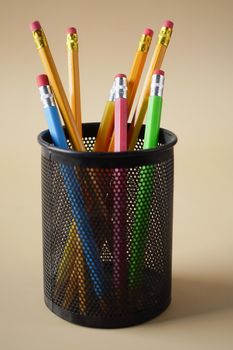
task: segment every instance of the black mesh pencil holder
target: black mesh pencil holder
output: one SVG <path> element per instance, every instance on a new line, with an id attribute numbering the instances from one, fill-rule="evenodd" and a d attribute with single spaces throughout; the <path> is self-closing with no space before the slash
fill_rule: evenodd
<path id="1" fill-rule="evenodd" d="M 141 150 L 143 145 L 144 126 L 140 133 L 135 152 L 109 153 L 91 153 L 99 123 L 90 123 L 83 126 L 84 142 L 87 152 L 75 152 L 71 150 L 62 150 L 52 146 L 49 131 L 43 131 L 38 138 L 42 151 L 42 198 L 44 281 L 45 303 L 54 313 L 66 320 L 80 325 L 101 328 L 114 328 L 135 325 L 150 319 L 161 313 L 169 305 L 171 298 L 172 226 L 173 202 L 173 148 L 177 141 L 176 136 L 168 130 L 161 129 L 158 148 L 150 150 Z"/>

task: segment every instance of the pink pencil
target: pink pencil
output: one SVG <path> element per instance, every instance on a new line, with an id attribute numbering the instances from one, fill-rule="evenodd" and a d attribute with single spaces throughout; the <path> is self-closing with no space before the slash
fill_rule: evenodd
<path id="1" fill-rule="evenodd" d="M 126 179 L 127 173 L 125 168 L 117 168 L 114 170 L 113 181 L 114 200 L 113 211 L 113 280 L 117 299 L 120 299 L 120 304 L 124 297 L 125 291 L 127 284 L 127 270 L 126 237 L 126 205 L 127 201 L 126 192 Z M 128 117 L 127 108 L 128 104 L 127 97 L 127 80 L 125 74 L 118 74 L 115 78 L 115 115 L 114 119 L 115 131 L 115 146 L 114 148 L 115 152 L 127 151 L 127 121 Z"/>
<path id="2" fill-rule="evenodd" d="M 128 117 L 127 106 L 128 105 L 127 98 L 127 80 L 125 75 L 123 74 L 119 74 L 115 76 L 115 117 L 114 121 L 115 121 L 114 125 L 115 129 L 115 144 L 114 151 L 116 152 L 127 151 L 127 121 Z"/>

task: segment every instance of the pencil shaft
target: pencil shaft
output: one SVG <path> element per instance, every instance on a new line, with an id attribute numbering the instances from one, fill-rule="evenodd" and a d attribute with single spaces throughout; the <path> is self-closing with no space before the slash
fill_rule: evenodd
<path id="1" fill-rule="evenodd" d="M 79 256 L 79 261 L 81 265 L 79 268 L 79 273 L 75 275 L 77 279 L 78 284 L 76 290 L 78 291 L 79 299 L 80 311 L 84 313 L 86 305 L 85 290 L 85 280 L 84 269 L 85 267 L 81 242 L 79 238 L 74 220 L 69 235 L 68 240 L 65 247 L 61 261 L 58 267 L 58 271 L 56 275 L 56 281 L 55 296 L 58 295 L 61 286 L 68 282 L 67 289 L 65 295 L 64 302 L 64 306 L 68 307 L 72 300 L 73 294 L 73 288 L 75 285 L 74 277 L 70 282 L 71 276 L 69 279 L 69 270 L 71 273 L 76 260 L 76 256 Z M 68 149 L 66 138 L 63 130 L 57 108 L 55 105 L 44 108 L 44 112 L 46 117 L 51 137 L 55 145 L 56 146 L 61 148 Z M 49 88 L 50 87 L 46 87 L 47 91 L 46 91 L 48 97 Z M 43 87 L 39 88 L 43 90 Z M 76 248 L 74 251 L 74 246 Z"/>
<path id="2" fill-rule="evenodd" d="M 152 75 L 154 70 L 160 69 L 171 37 L 172 31 L 173 23 L 166 20 L 166 25 L 161 28 L 158 39 L 148 71 L 146 77 L 140 97 L 128 132 L 128 150 L 134 150 L 142 124 L 143 124 L 144 118 L 147 110 L 149 93 L 150 93 L 150 86 Z M 166 26 L 168 22 L 170 23 Z"/>
<path id="3" fill-rule="evenodd" d="M 134 150 L 140 130 L 144 120 L 146 113 L 148 105 L 148 98 L 149 98 L 151 78 L 154 70 L 156 69 L 160 69 L 167 48 L 159 43 L 156 46 L 151 62 L 150 66 L 148 70 L 142 92 L 140 96 L 139 101 L 128 132 L 128 150 Z"/>
<path id="4" fill-rule="evenodd" d="M 134 60 L 129 77 L 128 84 L 128 97 L 129 95 L 128 102 L 128 116 L 129 116 L 132 106 L 137 89 L 143 69 L 146 59 L 147 55 L 143 52 L 138 52 Z M 108 152 L 112 152 L 114 151 L 115 137 L 115 131 L 114 129 L 111 136 L 111 140 L 108 148 Z"/>
<path id="5" fill-rule="evenodd" d="M 80 86 L 79 62 L 78 48 L 70 49 L 68 48 L 67 52 L 68 56 L 68 67 L 69 85 L 70 101 L 71 109 L 80 135 L 82 138 L 82 126 L 81 107 Z"/>
<path id="6" fill-rule="evenodd" d="M 139 47 L 135 55 L 131 68 L 128 78 L 128 119 L 129 117 L 134 100 L 140 80 L 146 60 L 150 46 L 152 38 L 152 36 L 148 35 L 143 35 L 139 43 Z M 108 149 L 109 153 L 114 151 L 115 137 L 115 132 L 113 129 L 113 131 L 110 143 Z"/>
<path id="7" fill-rule="evenodd" d="M 108 149 L 108 147 L 110 140 L 114 127 L 114 101 L 107 101 L 105 107 L 101 122 L 98 131 L 94 148 L 94 151 L 99 152 L 106 152 Z"/>
<path id="8" fill-rule="evenodd" d="M 118 297 L 123 295 L 126 287 L 127 281 L 127 256 L 126 249 L 127 251 L 126 238 L 126 212 L 127 194 L 126 196 L 127 170 L 125 169 L 118 169 L 114 169 L 113 178 L 114 204 L 113 202 L 113 277 L 115 292 Z"/>
<path id="9" fill-rule="evenodd" d="M 113 208 L 113 277 L 116 294 L 122 300 L 126 286 L 127 271 L 126 236 L 126 208 L 127 198 L 126 191 L 127 169 L 114 169 L 113 180 L 114 201 Z M 128 103 L 127 98 L 127 82 L 126 77 L 116 77 L 115 108 L 114 124 L 115 128 L 115 152 L 127 151 L 127 119 L 128 115 L 127 110 Z"/>
<path id="10" fill-rule="evenodd" d="M 146 52 L 138 51 L 135 56 L 128 78 L 128 114 L 130 113 L 132 106 L 136 93 L 140 80 L 143 70 L 146 60 L 148 51 Z"/>
<path id="11" fill-rule="evenodd" d="M 160 122 L 162 106 L 162 98 L 159 96 L 150 96 L 149 99 L 147 114 L 146 120 L 146 124 L 144 140 L 144 144 L 143 148 L 146 149 L 154 148 L 157 146 L 158 142 L 159 133 L 160 127 Z"/>
<path id="12" fill-rule="evenodd" d="M 82 141 L 81 136 L 80 136 L 67 98 L 60 78 L 54 61 L 51 53 L 44 33 L 42 29 L 40 29 L 33 32 L 33 37 L 41 59 L 42 63 L 47 74 L 55 96 L 57 103 L 66 126 L 70 137 L 71 142 L 75 150 L 80 151 L 86 151 Z"/>
<path id="13" fill-rule="evenodd" d="M 81 151 L 85 151 L 85 148 L 83 144 L 80 136 L 71 110 L 63 87 L 59 76 L 54 62 L 50 51 L 48 47 L 39 50 L 39 53 L 50 82 L 54 92 L 55 97 L 63 118 L 69 134 L 70 138 L 75 150 Z"/>
<path id="14" fill-rule="evenodd" d="M 59 147 L 64 149 L 68 149 L 67 141 L 61 124 L 60 119 L 57 108 L 56 106 L 50 106 L 49 108 L 45 108 L 44 111 L 47 121 L 52 140 L 53 140 L 54 144 Z"/>
<path id="15" fill-rule="evenodd" d="M 70 204 L 70 207 L 74 221 L 76 225 L 80 241 L 80 247 L 82 247 L 82 252 L 79 253 L 84 255 L 85 259 L 93 285 L 95 291 L 98 298 L 102 300 L 104 296 L 103 269 L 101 258 L 95 240 L 94 235 L 86 209 L 83 195 L 81 185 L 78 179 L 73 165 L 63 164 L 61 163 L 59 167 L 64 182 L 64 186 L 67 197 Z M 62 127 L 59 117 L 57 108 L 54 101 L 53 95 L 49 86 L 40 86 L 39 89 L 44 107 L 45 116 L 47 117 L 49 127 L 51 127 L 51 137 L 55 136 L 53 140 L 55 146 L 60 147 L 68 148 Z M 73 232 L 71 231 L 71 237 Z"/>
<path id="16" fill-rule="evenodd" d="M 61 173 L 64 179 L 64 183 L 67 196 L 70 203 L 72 214 L 78 229 L 78 233 L 82 246 L 83 251 L 90 275 L 97 297 L 101 299 L 104 297 L 103 274 L 103 268 L 99 253 L 94 237 L 94 233 L 91 227 L 87 213 L 85 209 L 85 203 L 83 197 L 81 186 L 77 179 L 73 166 L 61 164 Z M 78 202 L 77 197 L 79 200 Z"/>
<path id="17" fill-rule="evenodd" d="M 132 231 L 132 235 L 130 247 L 129 274 L 129 280 L 128 278 L 130 288 L 137 288 L 140 284 L 142 279 L 142 275 L 144 267 L 144 251 L 145 251 L 148 234 L 148 228 L 149 224 L 150 212 L 151 201 L 153 193 L 153 189 L 154 169 L 151 167 L 143 166 L 140 171 L 139 179 L 138 184 L 138 190 L 136 199 L 135 216 Z"/>
<path id="18" fill-rule="evenodd" d="M 65 294 L 63 302 L 63 308 L 69 308 L 69 307 L 73 300 L 76 296 L 78 294 L 79 305 L 79 309 L 81 314 L 85 314 L 86 306 L 86 288 L 85 267 L 85 263 L 82 252 L 82 247 L 80 239 L 78 235 L 76 224 L 73 219 L 71 229 L 69 235 L 74 236 L 72 247 L 71 249 L 74 250 L 74 254 L 75 258 L 73 266 L 71 275 L 70 275 Z"/>
<path id="19" fill-rule="evenodd" d="M 118 98 L 120 99 L 116 99 L 115 104 L 115 127 L 114 125 L 116 137 L 115 138 L 115 152 L 127 151 L 127 103 L 127 99 L 123 98 Z"/>
<path id="20" fill-rule="evenodd" d="M 76 229 L 73 228 L 76 227 L 75 221 L 72 219 L 71 229 L 70 230 L 60 259 L 56 273 L 56 285 L 54 295 L 57 297 L 61 296 L 59 294 L 64 285 L 67 284 L 68 281 L 73 268 L 76 257 L 76 251 L 74 248 L 76 245 L 77 238 L 77 234 Z"/>
<path id="21" fill-rule="evenodd" d="M 156 169 L 148 166 L 143 166 L 140 171 L 138 185 L 138 190 L 136 198 L 135 216 L 133 225 L 130 249 L 129 274 L 129 288 L 137 288 L 141 283 L 144 264 L 144 258 L 147 240 L 148 238 L 148 231 L 150 214 L 151 202 L 153 197 L 154 187 L 154 177 Z M 146 122 L 146 126 L 143 149 L 153 148 L 157 147 L 159 135 L 162 104 L 162 95 L 163 91 L 164 75 L 153 74 L 151 85 L 151 94 L 149 98 Z"/>

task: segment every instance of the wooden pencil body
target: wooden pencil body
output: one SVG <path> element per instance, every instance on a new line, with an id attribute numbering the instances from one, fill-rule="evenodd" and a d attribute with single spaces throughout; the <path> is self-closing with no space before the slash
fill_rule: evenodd
<path id="1" fill-rule="evenodd" d="M 69 81 L 70 103 L 71 108 L 78 130 L 79 134 L 82 138 L 82 127 L 81 106 L 80 85 L 79 63 L 78 49 L 74 49 L 72 50 L 68 50 L 68 67 Z"/>
<path id="2" fill-rule="evenodd" d="M 107 101 L 105 107 L 101 122 L 98 131 L 94 148 L 94 151 L 99 152 L 107 152 L 108 150 L 109 143 L 113 132 L 114 126 L 114 101 Z"/>
<path id="3" fill-rule="evenodd" d="M 47 46 L 38 50 L 46 72 L 55 95 L 57 103 L 65 123 L 74 149 L 78 151 L 86 151 L 84 146 L 81 138 L 78 131 L 71 109 L 58 73 L 53 59 L 50 50 L 48 46 Z"/>
<path id="4" fill-rule="evenodd" d="M 147 55 L 147 53 L 141 51 L 137 51 L 134 60 L 128 79 L 128 118 L 130 113 L 136 93 L 139 83 L 141 76 L 145 63 Z M 115 132 L 113 129 L 111 140 L 108 148 L 108 152 L 114 152 L 115 136 Z"/>
<path id="5" fill-rule="evenodd" d="M 154 69 L 160 69 L 165 55 L 166 50 L 166 46 L 162 45 L 159 42 L 156 46 L 147 75 L 145 81 L 139 100 L 137 107 L 130 126 L 128 134 L 128 150 L 134 150 L 140 130 L 144 120 L 147 109 L 150 90 L 151 79 Z"/>
<path id="6" fill-rule="evenodd" d="M 150 33 L 148 36 L 148 28 L 145 35 L 145 32 L 140 39 L 138 49 L 134 58 L 133 64 L 132 64 L 129 76 L 128 77 L 128 119 L 130 114 L 130 113 L 134 100 L 136 93 L 140 80 L 146 60 L 147 56 L 151 43 L 153 33 L 154 32 L 150 30 L 149 29 Z M 114 151 L 115 139 L 115 133 L 114 130 L 112 136 L 108 150 L 109 152 L 113 152 Z"/>

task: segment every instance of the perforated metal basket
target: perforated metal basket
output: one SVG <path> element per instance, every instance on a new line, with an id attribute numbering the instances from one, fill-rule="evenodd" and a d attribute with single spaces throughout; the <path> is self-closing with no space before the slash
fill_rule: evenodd
<path id="1" fill-rule="evenodd" d="M 142 128 L 135 152 L 109 153 L 91 153 L 99 123 L 90 123 L 83 126 L 84 142 L 87 152 L 78 152 L 58 149 L 52 145 L 48 129 L 39 135 L 38 140 L 42 148 L 42 194 L 44 273 L 44 284 L 45 304 L 57 315 L 71 322 L 90 327 L 110 328 L 130 326 L 149 320 L 159 314 L 169 305 L 171 298 L 172 226 L 173 200 L 173 148 L 177 141 L 176 135 L 167 130 L 161 129 L 158 148 L 150 150 L 141 150 L 143 143 L 144 127 Z"/>

